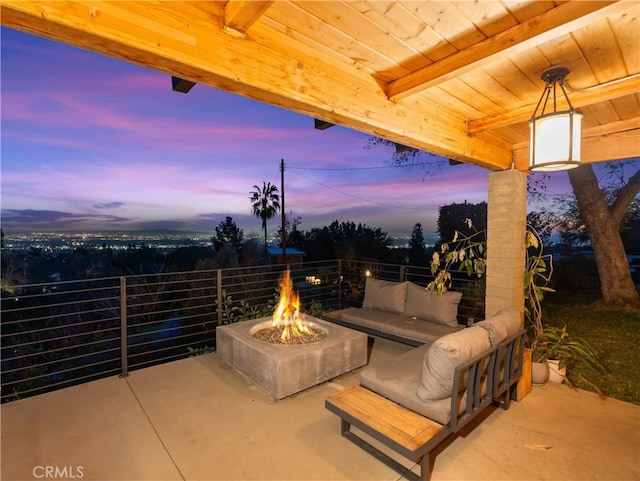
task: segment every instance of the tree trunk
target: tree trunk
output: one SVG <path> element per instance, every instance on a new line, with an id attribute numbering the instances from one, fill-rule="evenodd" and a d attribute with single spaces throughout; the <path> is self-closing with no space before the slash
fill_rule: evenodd
<path id="1" fill-rule="evenodd" d="M 633 198 L 633 194 L 623 210 L 617 201 L 610 207 L 607 203 L 599 187 L 595 174 L 591 165 L 587 164 L 568 171 L 570 181 L 576 197 L 581 215 L 586 227 L 594 254 L 601 285 L 601 290 L 604 303 L 610 305 L 619 305 L 636 304 L 640 303 L 640 297 L 634 285 L 631 275 L 629 265 L 619 231 L 619 228 L 624 212 Z M 636 183 L 640 177 L 637 172 L 631 179 Z"/>
<path id="2" fill-rule="evenodd" d="M 264 250 L 265 258 L 268 262 L 268 246 L 267 242 L 268 238 L 267 233 L 267 228 L 266 219 L 263 219 L 264 239 Z"/>

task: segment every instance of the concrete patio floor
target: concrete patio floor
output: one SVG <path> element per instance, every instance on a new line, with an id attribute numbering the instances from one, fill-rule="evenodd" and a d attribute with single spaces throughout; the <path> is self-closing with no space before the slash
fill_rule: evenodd
<path id="1" fill-rule="evenodd" d="M 46 479 L 47 470 L 59 479 L 108 480 L 396 480 L 402 477 L 339 435 L 339 419 L 324 408 L 325 397 L 358 381 L 357 370 L 278 402 L 220 361 L 214 353 L 136 371 L 126 378 L 113 377 L 2 405 L 1 472 L 4 481 Z M 594 393 L 572 390 L 564 385 L 549 384 L 532 392 L 508 410 L 490 409 L 484 419 L 448 442 L 434 454 L 432 480 L 640 480 L 640 407 L 612 399 L 600 400 Z M 380 362 L 406 351 L 409 347 L 376 338 L 369 364 Z"/>

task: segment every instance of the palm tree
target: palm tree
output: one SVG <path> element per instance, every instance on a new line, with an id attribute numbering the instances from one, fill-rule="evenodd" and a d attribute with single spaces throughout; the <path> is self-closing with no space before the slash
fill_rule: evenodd
<path id="1" fill-rule="evenodd" d="M 261 218 L 262 222 L 262 229 L 264 230 L 265 252 L 266 254 L 267 246 L 267 220 L 275 216 L 280 208 L 280 204 L 277 187 L 269 182 L 263 182 L 263 187 L 261 188 L 254 184 L 253 189 L 250 193 L 251 209 L 253 214 L 257 217 Z"/>

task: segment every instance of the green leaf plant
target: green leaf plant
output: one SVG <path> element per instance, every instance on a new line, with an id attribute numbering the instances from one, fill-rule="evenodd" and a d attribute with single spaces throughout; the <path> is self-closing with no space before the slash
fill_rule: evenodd
<path id="1" fill-rule="evenodd" d="M 431 262 L 431 273 L 436 277 L 427 286 L 427 290 L 440 294 L 446 292 L 451 286 L 452 279 L 451 272 L 463 272 L 470 276 L 474 275 L 478 278 L 483 277 L 486 267 L 486 232 L 475 229 L 471 220 L 467 218 L 464 222 L 473 233 L 466 235 L 457 230 L 451 242 L 442 244 L 439 252 L 435 250 Z"/>
<path id="2" fill-rule="evenodd" d="M 528 345 L 532 350 L 532 358 L 534 362 L 544 362 L 550 359 L 559 359 L 564 366 L 567 361 L 577 361 L 599 370 L 605 369 L 591 346 L 583 339 L 569 335 L 565 327 L 561 329 L 543 324 L 542 303 L 546 293 L 556 292 L 549 286 L 553 272 L 552 254 L 545 254 L 543 243 L 537 231 L 531 226 L 527 225 L 525 241 L 526 251 L 523 282 Z M 451 287 L 452 279 L 451 272 L 462 272 L 470 276 L 482 277 L 485 273 L 486 265 L 486 231 L 476 231 L 470 219 L 465 219 L 468 229 L 474 231 L 467 236 L 456 230 L 454 237 L 450 243 L 443 243 L 439 251 L 434 252 L 431 263 L 431 270 L 434 280 L 427 285 L 427 289 L 438 294 L 444 293 Z"/>
<path id="3" fill-rule="evenodd" d="M 537 231 L 530 226 L 527 226 L 525 238 L 526 255 L 524 279 L 525 318 L 528 322 L 534 336 L 542 334 L 544 329 L 542 321 L 542 303 L 545 293 L 550 292 L 556 292 L 549 286 L 553 272 L 552 254 L 544 254 L 544 248 L 543 243 Z"/>
<path id="4" fill-rule="evenodd" d="M 541 333 L 532 339 L 531 347 L 533 352 L 533 362 L 543 362 L 550 359 L 560 360 L 560 367 L 566 366 L 567 362 L 575 361 L 583 363 L 597 370 L 601 369 L 601 364 L 596 353 L 586 341 L 579 337 L 569 335 L 565 326 L 561 328 L 549 326 L 544 327 Z"/>

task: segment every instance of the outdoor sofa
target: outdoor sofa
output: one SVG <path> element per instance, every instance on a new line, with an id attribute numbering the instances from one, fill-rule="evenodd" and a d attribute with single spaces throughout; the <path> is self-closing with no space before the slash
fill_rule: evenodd
<path id="1" fill-rule="evenodd" d="M 460 292 L 448 291 L 442 294 L 435 294 L 412 282 L 402 282 L 386 281 L 368 277 L 365 283 L 365 293 L 361 308 L 352 307 L 342 310 L 339 318 L 328 318 L 332 322 L 373 335 L 416 346 L 432 342 L 441 337 L 463 329 L 465 326 L 458 323 L 458 306 L 462 297 Z"/>
<path id="2" fill-rule="evenodd" d="M 516 397 L 516 384 L 522 373 L 522 356 L 526 331 L 521 328 L 521 316 L 516 308 L 507 308 L 469 328 L 458 330 L 415 348 L 395 358 L 381 364 L 363 369 L 360 374 L 360 384 L 331 395 L 325 401 L 325 407 L 340 417 L 342 435 L 382 461 L 410 480 L 425 480 L 429 478 L 429 454 L 449 436 L 457 432 L 491 404 L 498 403 L 504 410 L 509 408 L 511 399 Z M 351 430 L 352 425 L 414 462 L 420 462 L 421 475 L 417 475 Z"/>

